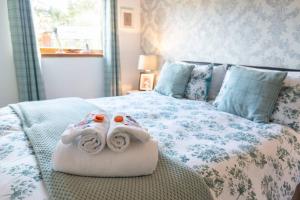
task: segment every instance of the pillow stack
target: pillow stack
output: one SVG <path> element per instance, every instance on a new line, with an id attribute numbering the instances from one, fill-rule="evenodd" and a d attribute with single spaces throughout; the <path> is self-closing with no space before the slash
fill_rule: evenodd
<path id="1" fill-rule="evenodd" d="M 218 110 L 240 116 L 259 123 L 267 123 L 271 121 L 289 126 L 295 130 L 300 131 L 300 72 L 291 72 L 287 73 L 282 71 L 257 69 L 240 66 L 231 66 L 227 71 L 227 65 L 215 65 L 211 64 L 205 65 L 198 65 L 182 62 L 166 62 L 162 68 L 161 75 L 155 90 L 161 94 L 178 98 L 184 98 L 203 101 L 214 100 L 214 104 Z"/>
<path id="2" fill-rule="evenodd" d="M 202 101 L 211 100 L 215 98 L 221 87 L 222 81 L 225 75 L 226 71 L 226 65 L 213 66 L 213 64 L 203 65 L 198 65 L 182 62 L 166 62 L 163 66 L 161 73 L 160 78 L 155 89 L 155 91 L 163 95 L 170 96 L 178 98 L 185 98 L 193 100 L 200 100 Z"/>

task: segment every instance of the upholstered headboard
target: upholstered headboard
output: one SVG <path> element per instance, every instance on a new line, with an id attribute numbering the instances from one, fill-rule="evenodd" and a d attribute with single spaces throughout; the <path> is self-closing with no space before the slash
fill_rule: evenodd
<path id="1" fill-rule="evenodd" d="M 268 67 L 266 66 L 253 66 L 247 65 L 243 65 L 241 66 L 252 68 L 264 69 L 269 70 L 286 71 L 296 72 L 300 72 L 300 69 L 283 68 Z M 211 62 L 193 61 L 184 61 L 184 62 L 200 65 L 204 65 L 211 64 Z M 215 65 L 223 65 L 220 63 L 212 63 Z M 234 64 L 227 64 L 229 67 L 233 65 L 236 65 Z"/>

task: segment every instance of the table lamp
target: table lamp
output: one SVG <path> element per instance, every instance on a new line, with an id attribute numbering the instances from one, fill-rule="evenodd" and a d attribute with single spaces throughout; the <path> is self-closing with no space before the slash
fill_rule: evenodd
<path id="1" fill-rule="evenodd" d="M 157 56 L 155 55 L 140 55 L 138 65 L 138 70 L 143 71 L 140 73 L 140 77 L 139 90 L 147 90 L 145 91 L 151 90 L 153 89 L 154 83 L 155 74 L 150 72 L 156 70 L 158 66 L 157 60 Z"/>
<path id="2" fill-rule="evenodd" d="M 150 72 L 154 70 L 156 70 L 157 66 L 157 56 L 155 55 L 140 55 L 139 60 L 138 66 L 138 70 L 140 70 Z"/>

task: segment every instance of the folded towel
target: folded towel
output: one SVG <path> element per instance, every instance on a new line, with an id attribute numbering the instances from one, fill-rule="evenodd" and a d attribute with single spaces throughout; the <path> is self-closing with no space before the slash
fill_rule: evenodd
<path id="1" fill-rule="evenodd" d="M 119 114 L 113 116 L 110 122 L 110 127 L 107 134 L 107 144 L 110 149 L 115 152 L 124 152 L 129 146 L 131 138 L 132 140 L 136 140 L 143 143 L 149 140 L 150 136 L 146 129 L 142 128 L 131 116 L 123 114 Z"/>
<path id="2" fill-rule="evenodd" d="M 61 137 L 62 143 L 67 144 L 75 144 L 81 150 L 87 153 L 92 154 L 96 154 L 103 150 L 105 146 L 106 142 L 106 136 L 109 126 L 109 122 L 108 118 L 105 113 L 89 113 L 82 121 L 77 124 L 69 126 L 64 132 Z"/>
<path id="3" fill-rule="evenodd" d="M 151 139 L 144 143 L 136 142 L 132 142 L 130 146 L 127 151 L 121 154 L 112 151 L 108 148 L 104 148 L 100 154 L 94 155 L 86 154 L 81 151 L 77 148 L 70 144 L 66 145 L 59 141 L 53 154 L 52 158 L 53 170 L 71 174 L 85 176 L 108 177 L 125 177 L 147 175 L 152 174 L 156 167 L 158 160 L 158 146 L 157 141 Z"/>

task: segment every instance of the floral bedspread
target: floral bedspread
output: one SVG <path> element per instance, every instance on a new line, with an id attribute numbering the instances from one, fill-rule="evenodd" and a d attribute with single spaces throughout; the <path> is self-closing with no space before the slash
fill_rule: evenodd
<path id="1" fill-rule="evenodd" d="M 216 199 L 224 200 L 235 199 L 245 200 L 266 199 L 279 200 L 291 199 L 296 186 L 300 181 L 300 135 L 290 128 L 276 124 L 259 124 L 227 113 L 216 111 L 212 105 L 206 102 L 172 98 L 160 95 L 154 92 L 146 92 L 126 96 L 95 99 L 88 101 L 111 112 L 125 112 L 131 115 L 141 123 L 159 142 L 160 147 L 169 155 L 194 169 L 203 176 L 212 193 Z M 0 199 L 47 199 L 47 194 L 30 144 L 21 128 L 19 118 L 6 106 L 0 110 Z"/>

